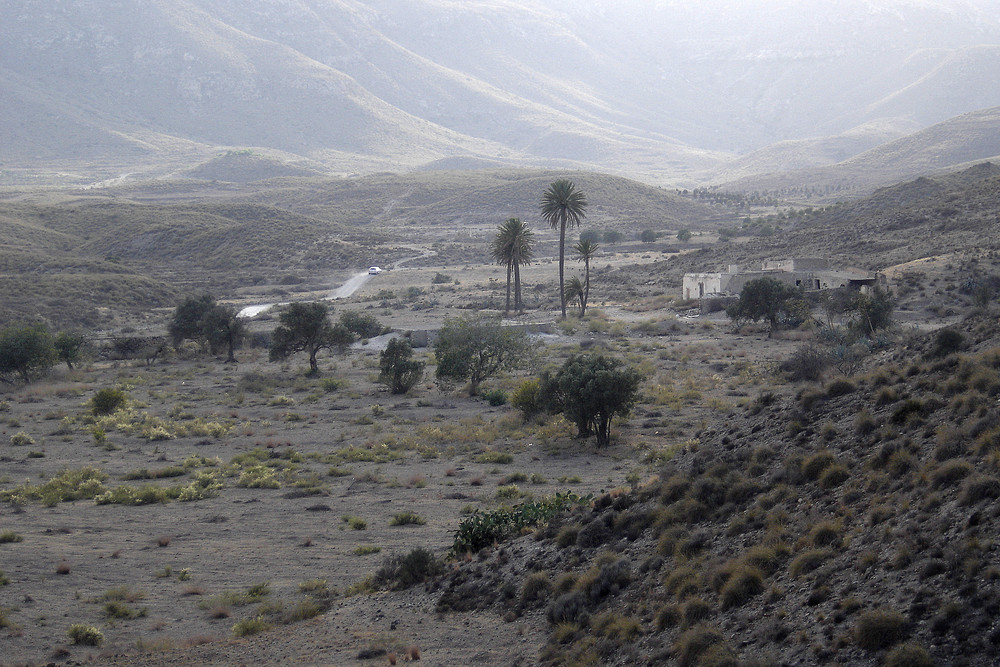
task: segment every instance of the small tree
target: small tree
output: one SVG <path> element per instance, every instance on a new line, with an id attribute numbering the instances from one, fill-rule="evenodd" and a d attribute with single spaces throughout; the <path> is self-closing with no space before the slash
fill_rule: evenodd
<path id="1" fill-rule="evenodd" d="M 590 282 L 590 264 L 592 259 L 596 256 L 599 246 L 597 243 L 582 238 L 574 247 L 577 261 L 584 261 L 585 271 L 585 275 L 583 283 L 583 291 L 581 301 L 581 318 L 584 317 L 587 306 L 589 302 Z"/>
<path id="2" fill-rule="evenodd" d="M 26 384 L 30 382 L 31 378 L 46 371 L 59 359 L 50 334 L 45 324 L 38 323 L 29 325 L 11 325 L 0 331 L 0 379 L 11 383 L 10 375 L 20 378 Z"/>
<path id="3" fill-rule="evenodd" d="M 693 235 L 691 231 L 687 229 L 682 229 L 678 231 L 676 236 L 678 240 L 685 244 L 689 242 Z"/>
<path id="4" fill-rule="evenodd" d="M 447 380 L 468 380 L 470 384 L 470 394 L 476 396 L 481 382 L 503 371 L 516 368 L 525 361 L 531 348 L 528 338 L 522 331 L 502 326 L 499 318 L 480 315 L 447 318 L 433 346 L 437 363 L 436 378 Z"/>
<path id="5" fill-rule="evenodd" d="M 269 354 L 270 361 L 284 359 L 298 352 L 305 352 L 309 355 L 310 375 L 319 375 L 317 353 L 323 349 L 344 349 L 354 340 L 354 336 L 340 323 L 335 325 L 331 323 L 326 305 L 318 302 L 306 303 L 292 303 L 279 317 L 280 325 L 275 329 Z"/>
<path id="6" fill-rule="evenodd" d="M 203 335 L 208 342 L 213 353 L 219 353 L 223 348 L 227 350 L 227 363 L 237 363 L 234 354 L 235 349 L 241 345 L 247 334 L 245 321 L 238 316 L 238 312 L 233 305 L 215 305 L 204 314 L 200 323 Z"/>
<path id="7" fill-rule="evenodd" d="M 203 348 L 208 341 L 204 331 L 203 320 L 210 310 L 215 307 L 215 299 L 211 295 L 205 294 L 199 297 L 189 297 L 176 307 L 168 328 L 169 335 L 175 347 L 185 340 L 197 341 Z"/>
<path id="8" fill-rule="evenodd" d="M 54 339 L 53 344 L 60 361 L 65 362 L 71 371 L 73 368 L 73 364 L 79 361 L 83 354 L 83 350 L 87 343 L 87 339 L 82 334 L 74 332 L 60 332 Z"/>
<path id="9" fill-rule="evenodd" d="M 657 240 L 658 236 L 657 232 L 653 230 L 649 229 L 645 229 L 640 232 L 639 238 L 641 242 L 649 244 L 649 243 L 653 243 Z"/>
<path id="10" fill-rule="evenodd" d="M 726 309 L 727 315 L 734 321 L 748 320 L 757 321 L 765 318 L 770 324 L 769 336 L 777 329 L 780 317 L 788 315 L 789 311 L 788 300 L 799 295 L 799 290 L 772 277 L 763 277 L 748 281 L 741 290 L 738 302 L 733 304 Z"/>
<path id="11" fill-rule="evenodd" d="M 578 239 L 580 242 L 587 241 L 591 243 L 596 244 L 601 241 L 602 233 L 596 229 L 588 229 L 580 232 Z"/>
<path id="12" fill-rule="evenodd" d="M 585 287 L 583 282 L 578 276 L 574 276 L 566 281 L 565 294 L 566 303 L 578 302 L 581 308 L 580 317 L 584 317 L 585 307 Z"/>
<path id="13" fill-rule="evenodd" d="M 379 382 L 388 385 L 392 394 L 404 394 L 422 380 L 425 367 L 424 362 L 412 360 L 413 351 L 409 342 L 401 338 L 394 338 L 389 341 L 385 350 L 380 353 L 380 371 Z"/>
<path id="14" fill-rule="evenodd" d="M 850 305 L 850 310 L 855 314 L 855 318 L 851 326 L 857 329 L 864 335 L 869 336 L 881 329 L 889 328 L 893 322 L 892 314 L 895 306 L 895 302 L 891 293 L 876 286 L 870 294 L 858 293 Z"/>
<path id="15" fill-rule="evenodd" d="M 554 377 L 547 375 L 543 376 L 539 394 L 547 398 L 549 411 L 562 413 L 577 425 L 579 437 L 595 434 L 598 447 L 609 445 L 611 424 L 615 416 L 628 416 L 637 399 L 639 385 L 643 377 L 635 369 L 625 366 L 622 361 L 599 354 L 571 356 Z"/>
<path id="16" fill-rule="evenodd" d="M 608 230 L 603 233 L 603 241 L 611 245 L 617 245 L 625 240 L 625 234 L 616 230 Z"/>

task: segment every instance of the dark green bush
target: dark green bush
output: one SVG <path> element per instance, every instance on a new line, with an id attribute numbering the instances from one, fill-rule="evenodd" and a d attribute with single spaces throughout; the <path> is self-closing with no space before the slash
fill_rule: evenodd
<path id="1" fill-rule="evenodd" d="M 485 399 L 491 406 L 496 407 L 506 404 L 508 399 L 507 393 L 499 389 L 489 390 L 480 393 L 481 397 Z"/>
<path id="2" fill-rule="evenodd" d="M 126 406 L 128 401 L 128 395 L 120 389 L 114 388 L 105 388 L 97 391 L 91 399 L 91 413 L 97 416 L 109 415 Z"/>
<path id="3" fill-rule="evenodd" d="M 720 590 L 720 597 L 723 609 L 728 609 L 745 604 L 754 596 L 764 592 L 763 574 L 755 568 L 747 566 L 742 566 L 735 569 Z"/>

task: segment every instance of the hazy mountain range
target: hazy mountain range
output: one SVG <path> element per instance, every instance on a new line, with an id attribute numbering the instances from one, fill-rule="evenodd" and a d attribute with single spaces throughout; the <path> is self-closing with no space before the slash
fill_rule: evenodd
<path id="1" fill-rule="evenodd" d="M 1000 105 L 1000 6 L 991 0 L 844 0 L 836 3 L 789 0 L 626 1 L 622 0 L 255 0 L 65 0 L 50 3 L 10 0 L 0 5 L 0 87 L 0 168 L 6 181 L 38 173 L 70 172 L 69 180 L 105 178 L 132 171 L 152 175 L 195 166 L 228 149 L 252 148 L 301 168 L 342 173 L 498 164 L 596 169 L 667 183 L 718 182 L 838 163 L 959 115 Z M 975 160 L 996 155 L 974 138 L 948 137 Z M 996 134 L 996 112 L 984 132 Z"/>

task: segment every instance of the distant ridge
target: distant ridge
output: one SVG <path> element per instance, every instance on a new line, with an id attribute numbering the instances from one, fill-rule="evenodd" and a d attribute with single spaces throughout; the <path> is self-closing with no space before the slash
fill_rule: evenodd
<path id="1" fill-rule="evenodd" d="M 1000 106 L 965 114 L 870 149 L 837 164 L 758 176 L 750 176 L 725 183 L 721 186 L 723 190 L 794 194 L 808 191 L 825 193 L 828 199 L 852 198 L 873 192 L 877 188 L 925 174 L 941 173 L 965 167 L 970 163 L 986 160 L 996 160 L 1000 153 Z"/>

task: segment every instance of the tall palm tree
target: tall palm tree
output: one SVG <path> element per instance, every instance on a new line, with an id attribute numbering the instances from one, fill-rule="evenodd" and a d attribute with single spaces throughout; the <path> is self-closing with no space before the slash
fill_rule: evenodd
<path id="1" fill-rule="evenodd" d="M 525 222 L 517 218 L 510 218 L 498 227 L 496 236 L 491 243 L 490 248 L 491 255 L 498 264 L 506 266 L 507 270 L 507 286 L 505 312 L 509 312 L 511 305 L 511 283 L 513 277 L 514 289 L 514 306 L 519 312 L 522 308 L 521 299 L 520 266 L 529 263 L 532 257 L 533 243 L 533 233 Z"/>
<path id="2" fill-rule="evenodd" d="M 583 283 L 583 293 L 581 299 L 581 318 L 584 317 L 586 308 L 589 300 L 590 278 L 590 261 L 596 254 L 599 248 L 597 243 L 589 239 L 581 239 L 574 247 L 577 257 L 577 261 L 583 261 L 585 265 L 585 275 Z"/>
<path id="3" fill-rule="evenodd" d="M 561 301 L 562 318 L 566 318 L 566 304 L 564 274 L 565 252 L 565 235 L 567 224 L 579 226 L 581 219 L 585 217 L 585 211 L 587 204 L 585 196 L 569 179 L 559 179 L 550 184 L 543 194 L 540 206 L 542 218 L 554 229 L 560 229 L 559 255 L 559 289 Z"/>

